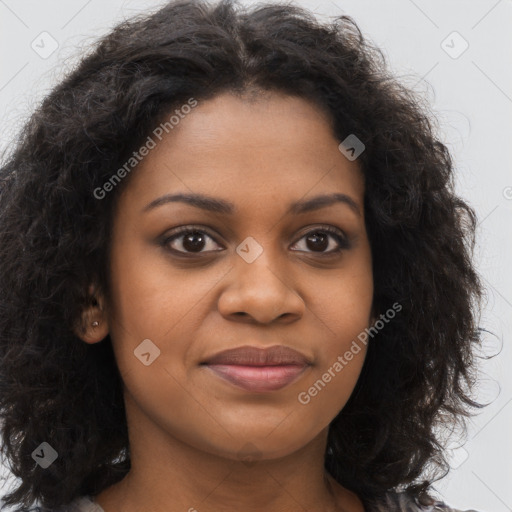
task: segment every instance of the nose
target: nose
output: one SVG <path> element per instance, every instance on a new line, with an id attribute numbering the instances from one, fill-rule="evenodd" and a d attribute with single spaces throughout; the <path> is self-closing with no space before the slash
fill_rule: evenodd
<path id="1" fill-rule="evenodd" d="M 294 285 L 285 274 L 285 268 L 280 268 L 275 265 L 271 265 L 271 261 L 264 251 L 255 261 L 249 263 L 238 257 L 233 268 L 227 275 L 228 283 L 219 298 L 218 305 L 219 312 L 228 319 L 246 323 L 256 323 L 267 324 L 276 321 L 287 324 L 302 318 L 305 308 L 304 302 L 295 289 Z"/>

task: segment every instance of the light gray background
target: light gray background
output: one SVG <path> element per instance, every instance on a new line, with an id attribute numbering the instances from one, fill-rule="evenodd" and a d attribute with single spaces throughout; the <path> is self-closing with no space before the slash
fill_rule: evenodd
<path id="1" fill-rule="evenodd" d="M 511 170 L 512 116 L 512 0 L 392 0 L 303 0 L 295 2 L 312 10 L 321 17 L 345 14 L 353 16 L 365 35 L 384 50 L 390 65 L 400 79 L 429 101 L 439 121 L 439 134 L 452 152 L 457 166 L 457 186 L 460 194 L 474 206 L 479 217 L 478 242 L 475 257 L 487 290 L 487 301 L 480 324 L 497 335 L 486 337 L 486 350 L 491 354 L 503 348 L 499 356 L 481 364 L 482 378 L 478 399 L 493 402 L 470 422 L 466 445 L 452 451 L 452 472 L 435 486 L 447 503 L 462 509 L 473 508 L 482 512 L 512 511 L 512 441 L 510 436 L 512 421 L 512 388 L 510 340 L 512 327 L 512 272 L 510 267 L 512 250 L 512 174 Z M 0 125 L 1 149 L 10 147 L 12 139 L 32 109 L 74 64 L 93 41 L 123 19 L 144 10 L 155 10 L 166 2 L 135 0 L 130 1 L 112 0 L 0 0 Z M 56 51 L 44 59 L 30 47 L 33 42 L 42 49 L 50 49 L 48 36 L 40 35 L 46 31 L 59 43 Z M 4 470 L 7 479 L 3 491 L 12 485 L 12 477 Z"/>

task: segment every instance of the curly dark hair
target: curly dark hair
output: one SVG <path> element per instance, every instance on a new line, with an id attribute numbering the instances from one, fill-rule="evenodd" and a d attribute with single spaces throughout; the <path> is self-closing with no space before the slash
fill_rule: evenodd
<path id="1" fill-rule="evenodd" d="M 365 180 L 365 219 L 373 257 L 375 312 L 382 313 L 397 301 L 404 310 L 370 341 L 364 367 L 350 400 L 330 425 L 324 466 L 337 481 L 366 500 L 377 499 L 389 490 L 404 490 L 419 499 L 428 501 L 432 483 L 448 472 L 443 433 L 464 425 L 472 407 L 481 408 L 472 395 L 477 373 L 475 348 L 482 343 L 478 326 L 483 290 L 472 262 L 476 223 L 475 211 L 454 192 L 453 161 L 446 146 L 438 140 L 428 105 L 392 76 L 382 52 L 367 40 L 351 17 L 342 15 L 321 24 L 310 12 L 288 4 L 261 4 L 249 10 L 230 0 L 211 5 L 200 0 L 183 0 L 121 22 L 95 46 L 40 104 L 22 129 L 0 168 L 0 405 L 4 453 L 19 486 L 4 498 L 6 505 L 21 504 L 23 512 L 36 501 L 47 507 L 57 507 L 83 495 L 95 495 L 123 478 L 130 469 L 130 454 L 121 380 L 109 336 L 100 344 L 84 344 L 72 330 L 89 301 L 88 286 L 94 281 L 109 299 L 109 244 L 114 204 L 129 180 L 125 179 L 101 201 L 94 194 L 141 144 L 163 116 L 192 96 L 202 102 L 224 92 L 277 91 L 312 101 L 327 113 L 339 141 L 354 133 L 367 147 L 357 160 Z M 35 464 L 31 454 L 45 440 L 60 454 L 56 461 L 45 471 Z"/>

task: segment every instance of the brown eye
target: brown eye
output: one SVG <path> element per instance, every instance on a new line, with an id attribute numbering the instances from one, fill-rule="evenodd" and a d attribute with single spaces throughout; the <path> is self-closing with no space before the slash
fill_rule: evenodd
<path id="1" fill-rule="evenodd" d="M 305 246 L 307 250 L 306 252 L 310 252 L 322 254 L 330 254 L 339 252 L 342 250 L 350 248 L 350 245 L 346 237 L 337 229 L 330 227 L 323 227 L 312 230 L 304 235 L 299 241 L 305 239 Z M 334 239 L 334 243 L 330 242 Z"/>
<path id="2" fill-rule="evenodd" d="M 184 254 L 191 253 L 212 252 L 212 247 L 216 243 L 212 244 L 209 240 L 215 242 L 212 236 L 211 236 L 205 231 L 197 229 L 192 229 L 188 228 L 177 232 L 171 236 L 164 239 L 162 243 L 165 247 L 169 247 L 172 243 L 175 247 L 170 247 L 170 250 Z"/>
<path id="3" fill-rule="evenodd" d="M 207 230 L 191 227 L 185 227 L 164 238 L 161 243 L 166 249 L 178 254 L 189 255 L 216 252 L 225 249 L 217 243 L 214 237 Z M 316 228 L 303 235 L 295 245 L 304 240 L 303 249 L 292 249 L 322 255 L 334 254 L 351 247 L 345 235 L 339 230 L 329 226 Z M 220 248 L 215 249 L 215 245 Z"/>

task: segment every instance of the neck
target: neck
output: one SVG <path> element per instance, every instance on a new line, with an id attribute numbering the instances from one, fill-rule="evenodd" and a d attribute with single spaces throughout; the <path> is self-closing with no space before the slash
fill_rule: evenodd
<path id="1" fill-rule="evenodd" d="M 247 512 L 295 512 L 299 509 L 329 512 L 365 512 L 361 501 L 352 493 L 336 482 L 324 469 L 324 456 L 327 438 L 327 428 L 307 445 L 284 457 L 273 459 L 257 458 L 253 461 L 233 459 L 206 452 L 181 441 L 149 421 L 130 430 L 130 445 L 131 469 L 124 479 L 100 493 L 94 500 L 107 512 L 167 512 L 171 510 L 181 510 L 191 512 L 217 512 L 221 510 L 243 510 Z"/>

